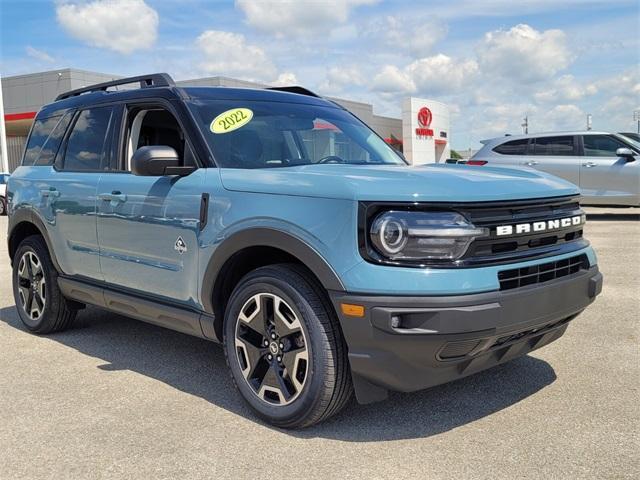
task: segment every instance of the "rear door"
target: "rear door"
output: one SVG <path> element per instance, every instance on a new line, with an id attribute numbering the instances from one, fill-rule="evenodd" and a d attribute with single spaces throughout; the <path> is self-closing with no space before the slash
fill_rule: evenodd
<path id="1" fill-rule="evenodd" d="M 137 148 L 150 145 L 165 145 L 173 147 L 178 153 L 184 165 L 193 165 L 195 161 L 182 127 L 168 104 L 145 104 L 122 105 L 124 122 L 119 150 L 120 160 L 119 169 L 102 175 L 98 191 L 98 236 L 100 244 L 100 262 L 105 281 L 109 284 L 146 295 L 151 294 L 170 301 L 195 306 L 198 290 L 198 243 L 203 186 L 206 169 L 199 169 L 187 176 L 136 176 L 131 173 L 130 157 Z"/>
<path id="2" fill-rule="evenodd" d="M 101 280 L 96 229 L 96 199 L 97 187 L 103 168 L 108 167 L 113 129 L 113 106 L 101 106 L 77 111 L 71 120 L 71 127 L 56 158 L 53 172 L 47 177 L 47 181 L 39 186 L 41 198 L 40 211 L 48 224 L 50 235 L 59 263 L 66 274 Z M 46 143 L 43 148 L 44 153 L 48 147 Z M 42 151 L 38 160 L 42 161 Z"/>
<path id="3" fill-rule="evenodd" d="M 630 148 L 630 146 L 611 135 L 601 134 L 588 134 L 581 137 L 583 154 L 580 167 L 580 184 L 584 203 L 620 205 L 638 205 L 640 201 L 640 160 L 629 161 L 629 159 L 617 156 L 615 151 L 619 148 Z"/>
<path id="4" fill-rule="evenodd" d="M 529 150 L 529 155 L 521 160 L 521 164 L 542 171 L 546 172 L 564 179 L 578 186 L 580 182 L 580 164 L 577 152 L 576 137 L 572 135 L 564 136 L 548 136 L 532 138 Z"/>

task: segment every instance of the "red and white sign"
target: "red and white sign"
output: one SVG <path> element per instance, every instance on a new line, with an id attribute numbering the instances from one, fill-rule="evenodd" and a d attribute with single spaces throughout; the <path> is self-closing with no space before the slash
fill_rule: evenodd
<path id="1" fill-rule="evenodd" d="M 420 136 L 431 137 L 433 136 L 433 129 L 429 128 L 431 124 L 433 118 L 432 113 L 430 109 L 426 107 L 422 107 L 418 112 L 417 116 L 418 122 L 421 127 L 416 128 L 416 135 Z"/>

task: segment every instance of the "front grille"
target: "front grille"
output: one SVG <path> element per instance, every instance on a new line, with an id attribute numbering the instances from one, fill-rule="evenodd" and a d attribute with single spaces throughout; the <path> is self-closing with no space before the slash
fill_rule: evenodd
<path id="1" fill-rule="evenodd" d="M 531 266 L 500 271 L 498 277 L 500 284 L 500 290 L 508 290 L 530 285 L 543 283 L 574 274 L 589 268 L 589 264 L 587 255 L 583 254 L 561 260 Z"/>
<path id="2" fill-rule="evenodd" d="M 376 263 L 400 265 L 418 268 L 430 267 L 443 268 L 462 268 L 509 264 L 571 253 L 586 247 L 589 243 L 583 238 L 584 214 L 580 207 L 577 195 L 542 199 L 471 203 L 454 202 L 450 203 L 393 203 L 361 202 L 359 217 L 359 248 L 363 257 L 367 260 Z M 454 211 L 461 214 L 477 227 L 484 227 L 490 232 L 488 236 L 474 240 L 462 258 L 455 261 L 445 260 L 413 261 L 393 261 L 380 256 L 372 246 L 368 235 L 373 219 L 381 212 L 387 210 L 422 211 Z M 534 231 L 533 224 L 581 217 L 579 224 L 573 224 L 559 228 L 552 227 Z M 500 226 L 512 226 L 514 230 L 513 234 L 497 235 Z M 518 233 L 515 229 L 519 224 L 528 224 L 532 227 L 530 231 Z"/>

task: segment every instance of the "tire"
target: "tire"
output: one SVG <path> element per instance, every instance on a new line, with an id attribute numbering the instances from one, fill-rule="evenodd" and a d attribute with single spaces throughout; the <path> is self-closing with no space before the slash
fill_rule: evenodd
<path id="1" fill-rule="evenodd" d="M 19 245 L 13 258 L 13 290 L 16 306 L 20 319 L 27 329 L 37 334 L 46 334 L 61 331 L 67 328 L 72 324 L 77 312 L 63 296 L 57 284 L 58 273 L 52 263 L 46 244 L 41 236 L 35 235 L 26 238 Z"/>
<path id="2" fill-rule="evenodd" d="M 243 277 L 233 291 L 225 313 L 224 330 L 225 353 L 234 383 L 243 397 L 258 416 L 277 427 L 290 428 L 304 428 L 323 421 L 339 412 L 347 403 L 353 392 L 346 347 L 334 310 L 323 294 L 322 287 L 302 268 L 293 264 L 280 264 L 258 268 Z"/>
<path id="3" fill-rule="evenodd" d="M 0 216 L 6 215 L 7 213 L 6 202 L 4 198 L 2 197 L 0 197 Z"/>

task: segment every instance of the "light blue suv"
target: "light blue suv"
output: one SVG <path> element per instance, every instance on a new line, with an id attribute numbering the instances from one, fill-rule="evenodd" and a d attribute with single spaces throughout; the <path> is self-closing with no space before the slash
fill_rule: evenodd
<path id="1" fill-rule="evenodd" d="M 66 93 L 37 113 L 22 163 L 8 183 L 9 248 L 13 269 L 14 296 L 20 317 L 27 329 L 44 335 L 70 326 L 78 309 L 92 305 L 224 344 L 229 367 L 239 392 L 259 416 L 280 427 L 306 427 L 336 414 L 354 393 L 361 404 L 385 399 L 389 390 L 414 391 L 456 379 L 525 354 L 562 336 L 568 325 L 601 292 L 602 280 L 593 251 L 583 236 L 585 217 L 579 206 L 577 187 L 541 172 L 451 165 L 409 167 L 400 155 L 348 111 L 300 87 L 258 90 L 225 88 L 177 88 L 166 73 L 121 80 Z M 112 91 L 113 87 L 136 83 L 141 88 Z"/>

